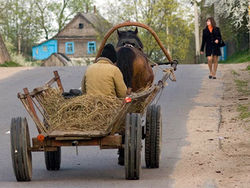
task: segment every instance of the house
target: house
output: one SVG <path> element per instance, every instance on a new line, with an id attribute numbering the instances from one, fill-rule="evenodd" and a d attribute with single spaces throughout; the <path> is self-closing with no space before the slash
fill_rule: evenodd
<path id="1" fill-rule="evenodd" d="M 71 61 L 68 57 L 63 54 L 59 53 L 54 53 L 51 55 L 46 59 L 42 60 L 42 62 L 41 66 L 47 66 L 45 67 L 52 66 L 72 66 L 72 62 Z"/>
<path id="2" fill-rule="evenodd" d="M 32 55 L 34 59 L 41 60 L 47 59 L 51 54 L 56 53 L 60 53 L 65 55 L 72 60 L 78 60 L 85 59 L 83 60 L 94 58 L 96 54 L 98 45 L 102 41 L 100 41 L 108 30 L 112 27 L 103 17 L 96 13 L 78 13 L 62 30 L 49 40 L 48 40 L 37 45 L 32 48 Z"/>
<path id="3" fill-rule="evenodd" d="M 32 49 L 32 57 L 37 60 L 43 60 L 49 58 L 51 54 L 56 53 L 57 53 L 58 49 L 57 40 L 51 39 L 49 40 L 48 40 L 37 45 L 38 46 L 33 46 Z"/>

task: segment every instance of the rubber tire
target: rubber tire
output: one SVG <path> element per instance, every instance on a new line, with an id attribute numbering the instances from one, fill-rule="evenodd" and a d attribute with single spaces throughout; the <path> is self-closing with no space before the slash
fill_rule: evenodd
<path id="1" fill-rule="evenodd" d="M 30 145 L 30 137 L 29 133 L 28 124 L 26 118 L 18 117 L 16 118 L 12 118 L 11 123 L 10 137 L 11 141 L 11 151 L 12 163 L 14 171 L 16 178 L 17 181 L 31 181 L 32 177 L 32 154 L 30 150 L 29 151 Z"/>
<path id="2" fill-rule="evenodd" d="M 141 125 L 141 119 L 140 114 L 134 113 L 130 114 L 127 114 L 126 119 L 125 140 L 125 175 L 126 179 L 131 180 L 137 180 L 140 178 L 141 168 L 141 150 L 142 146 L 141 139 L 142 132 Z"/>
<path id="3" fill-rule="evenodd" d="M 46 151 L 44 152 L 45 158 L 46 169 L 49 171 L 56 171 L 60 169 L 61 159 L 61 149 L 59 146 L 57 151 Z"/>
<path id="4" fill-rule="evenodd" d="M 161 109 L 160 105 L 150 105 L 147 110 L 146 121 L 146 127 L 145 146 L 145 157 L 146 167 L 149 168 L 159 168 L 161 149 L 162 129 L 162 122 Z"/>

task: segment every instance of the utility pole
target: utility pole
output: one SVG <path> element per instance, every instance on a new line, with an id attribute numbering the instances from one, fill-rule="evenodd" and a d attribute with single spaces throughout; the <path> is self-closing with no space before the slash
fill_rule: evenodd
<path id="1" fill-rule="evenodd" d="M 17 37 L 18 41 L 16 42 L 18 42 L 17 47 L 18 45 L 18 53 L 20 56 L 21 52 L 21 35 L 19 33 Z"/>
<path id="2" fill-rule="evenodd" d="M 169 31 L 168 22 L 166 25 L 166 35 L 169 36 Z M 167 45 L 167 49 L 170 55 L 171 55 L 171 51 L 169 43 Z"/>
<path id="3" fill-rule="evenodd" d="M 196 53 L 195 60 L 196 62 L 195 61 L 196 64 L 199 63 L 200 50 L 199 35 L 199 21 L 198 16 L 199 18 L 198 11 L 197 2 L 196 0 L 192 3 L 194 3 L 194 8 L 195 24 L 195 41 Z"/>
<path id="4" fill-rule="evenodd" d="M 250 0 L 248 0 L 248 18 L 249 16 L 248 21 L 248 25 L 249 39 L 249 50 L 248 50 L 250 53 Z"/>

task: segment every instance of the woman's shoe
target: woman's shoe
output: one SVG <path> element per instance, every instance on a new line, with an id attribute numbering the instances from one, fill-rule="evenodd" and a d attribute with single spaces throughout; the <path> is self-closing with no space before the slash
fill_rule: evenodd
<path id="1" fill-rule="evenodd" d="M 212 79 L 213 78 L 210 74 L 209 77 L 209 79 Z"/>

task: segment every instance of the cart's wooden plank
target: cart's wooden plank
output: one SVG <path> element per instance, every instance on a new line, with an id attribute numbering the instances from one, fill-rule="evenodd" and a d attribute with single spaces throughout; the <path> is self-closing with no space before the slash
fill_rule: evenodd
<path id="1" fill-rule="evenodd" d="M 109 134 L 109 132 L 101 131 L 67 131 L 55 130 L 50 133 L 49 134 L 48 136 L 52 138 L 55 137 L 88 137 L 86 138 L 93 137 L 101 137 L 105 136 Z"/>
<path id="2" fill-rule="evenodd" d="M 60 77 L 57 71 L 54 71 L 55 80 L 56 80 L 58 87 L 61 91 L 61 92 L 65 92 L 64 91 L 61 81 Z"/>
<path id="3" fill-rule="evenodd" d="M 101 149 L 111 149 L 118 148 L 122 147 L 122 136 L 120 135 L 109 135 L 111 136 L 107 136 L 98 138 L 94 138 L 87 140 L 67 140 L 65 136 L 65 140 L 56 140 L 53 138 L 51 138 L 47 140 L 43 143 L 45 148 L 55 147 L 68 146 L 100 146 Z"/>
<path id="4" fill-rule="evenodd" d="M 31 117 L 35 123 L 37 127 L 38 132 L 41 133 L 46 136 L 47 135 L 46 131 L 43 126 L 39 118 L 33 114 L 33 113 L 30 108 L 30 106 L 26 97 L 25 99 L 23 98 L 21 99 L 20 99 L 28 113 L 29 113 Z"/>
<path id="5" fill-rule="evenodd" d="M 122 136 L 120 135 L 111 135 L 109 136 L 103 137 L 101 140 L 101 147 L 116 146 L 118 146 L 122 144 Z"/>
<path id="6" fill-rule="evenodd" d="M 73 137 L 69 136 L 66 137 L 64 136 L 60 137 L 55 137 L 55 140 L 89 140 L 93 138 L 89 137 L 85 137 L 87 136 L 83 137 L 85 136 L 78 137 L 80 136 L 71 136 Z"/>
<path id="7" fill-rule="evenodd" d="M 53 147 L 70 146 L 100 146 L 101 149 L 111 149 L 118 148 L 122 147 L 122 136 L 120 135 L 109 135 L 111 136 L 107 136 L 98 138 L 93 138 L 89 140 L 56 140 L 52 138 L 46 140 L 43 144 L 44 148 L 52 148 L 53 150 Z M 33 149 L 37 151 L 39 147 L 37 147 Z M 67 138 L 66 136 L 65 138 Z"/>
<path id="8" fill-rule="evenodd" d="M 52 139 L 47 141 L 46 145 L 49 146 L 60 147 L 65 146 L 99 146 L 100 144 L 100 138 L 94 138 L 96 139 L 86 140 L 77 140 L 77 145 L 74 143 L 73 142 L 75 141 L 69 140 L 56 140 Z"/>

